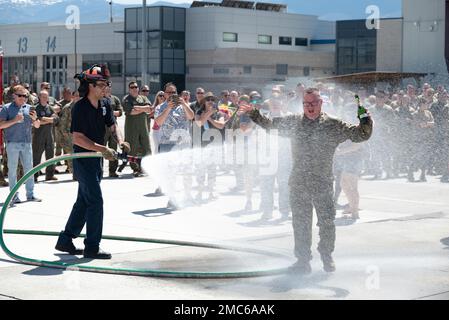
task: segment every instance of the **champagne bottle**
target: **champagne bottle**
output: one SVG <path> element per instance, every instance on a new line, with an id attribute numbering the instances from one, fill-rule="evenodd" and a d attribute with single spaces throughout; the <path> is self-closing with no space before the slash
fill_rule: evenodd
<path id="1" fill-rule="evenodd" d="M 360 121 L 362 124 L 367 122 L 369 117 L 367 110 L 365 107 L 363 107 L 360 101 L 360 97 L 357 95 L 355 95 L 355 98 L 357 102 L 358 107 L 357 116 Z"/>

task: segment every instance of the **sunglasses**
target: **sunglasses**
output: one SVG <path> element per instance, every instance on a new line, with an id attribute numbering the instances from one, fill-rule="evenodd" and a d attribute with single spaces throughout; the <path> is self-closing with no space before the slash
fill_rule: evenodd
<path id="1" fill-rule="evenodd" d="M 138 89 L 138 86 L 131 86 L 128 88 L 133 89 Z"/>
<path id="2" fill-rule="evenodd" d="M 175 94 L 178 92 L 174 91 L 169 91 L 165 93 L 169 94 Z"/>
<path id="3" fill-rule="evenodd" d="M 207 98 L 204 100 L 207 102 L 214 102 L 215 100 L 215 98 L 211 97 Z"/>
<path id="4" fill-rule="evenodd" d="M 94 87 L 100 87 L 98 88 L 103 89 L 109 86 L 108 85 L 108 84 L 99 83 L 94 85 L 96 86 Z"/>
<path id="5" fill-rule="evenodd" d="M 149 92 L 149 90 L 140 90 L 143 92 Z"/>
<path id="6" fill-rule="evenodd" d="M 163 96 L 165 95 L 161 94 L 156 97 L 165 97 Z"/>

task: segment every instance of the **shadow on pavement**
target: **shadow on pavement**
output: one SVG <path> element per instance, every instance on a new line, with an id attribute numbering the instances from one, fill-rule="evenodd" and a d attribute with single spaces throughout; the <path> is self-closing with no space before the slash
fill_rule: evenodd
<path id="1" fill-rule="evenodd" d="M 325 273 L 319 272 L 320 273 L 315 273 L 309 276 L 296 275 L 292 274 L 286 274 L 273 280 L 270 284 L 272 288 L 270 292 L 281 293 L 288 292 L 292 290 L 305 289 L 311 289 L 326 290 L 330 291 L 334 293 L 333 295 L 325 298 L 344 298 L 348 296 L 350 292 L 347 290 L 342 288 L 329 286 L 321 285 L 319 283 L 327 280 L 331 275 Z"/>
<path id="2" fill-rule="evenodd" d="M 447 247 L 445 248 L 443 248 L 449 250 L 449 237 L 445 238 L 444 238 L 440 240 L 441 243 Z"/>
<path id="3" fill-rule="evenodd" d="M 243 210 L 239 210 L 225 214 L 226 216 L 233 217 L 238 217 L 246 215 L 251 215 L 255 214 L 259 212 L 259 210 L 249 210 L 241 209 Z"/>
<path id="4" fill-rule="evenodd" d="M 269 220 L 261 218 L 258 219 L 258 220 L 242 223 L 238 223 L 239 225 L 247 227 L 260 227 L 273 226 L 277 226 L 281 225 L 290 220 L 289 218 L 281 218 L 273 220 Z"/>
<path id="5" fill-rule="evenodd" d="M 355 224 L 357 220 L 355 219 L 348 218 L 344 217 L 339 217 L 334 220 L 336 228 L 337 227 L 344 226 L 348 226 L 353 225 Z"/>
<path id="6" fill-rule="evenodd" d="M 51 276 L 63 274 L 63 272 L 67 270 L 65 269 L 54 268 L 48 267 L 36 267 L 36 268 L 23 272 L 22 274 L 26 275 L 37 276 Z M 59 260 L 55 260 L 54 262 L 64 262 L 70 265 L 77 265 L 83 263 L 87 263 L 93 260 L 92 259 L 78 258 L 75 256 L 67 254 L 55 254 L 55 256 L 59 257 Z M 76 267 L 73 268 L 76 269 Z"/>
<path id="7" fill-rule="evenodd" d="M 146 217 L 158 217 L 172 214 L 173 212 L 173 211 L 165 207 L 163 208 L 152 209 L 140 211 L 133 211 L 132 213 L 136 215 L 140 215 Z"/>

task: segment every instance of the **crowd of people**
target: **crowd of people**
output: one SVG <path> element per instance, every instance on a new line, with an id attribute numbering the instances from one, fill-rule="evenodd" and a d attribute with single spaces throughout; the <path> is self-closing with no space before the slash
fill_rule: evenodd
<path id="1" fill-rule="evenodd" d="M 449 182 L 449 94 L 441 84 L 434 88 L 427 82 L 419 88 L 412 85 L 372 92 L 360 87 L 352 91 L 341 89 L 327 84 L 317 83 L 317 87 L 323 99 L 323 112 L 355 124 L 357 105 L 354 95 L 358 94 L 375 121 L 375 129 L 372 137 L 367 143 L 357 144 L 347 141 L 338 147 L 334 160 L 334 175 L 336 179 L 334 191 L 334 203 L 352 218 L 358 218 L 359 202 L 358 181 L 361 176 L 367 176 L 373 179 L 389 179 L 405 177 L 410 182 L 427 180 L 426 175 L 441 175 L 441 182 Z M 205 148 L 212 143 L 208 138 L 219 131 L 222 145 L 226 145 L 227 129 L 235 132 L 231 139 L 243 135 L 245 143 L 245 152 L 255 138 L 258 129 L 248 115 L 241 111 L 243 106 L 250 105 L 256 108 L 269 119 L 301 113 L 305 86 L 301 83 L 291 89 L 278 85 L 272 87 L 268 93 L 224 90 L 217 95 L 200 87 L 192 95 L 188 90 L 179 93 L 175 84 L 169 83 L 150 100 L 150 87 L 133 82 L 128 83 L 128 94 L 122 100 L 112 94 L 110 85 L 106 89 L 106 98 L 115 118 L 125 117 L 125 140 L 131 145 L 130 156 L 141 157 L 153 154 L 196 148 Z M 3 107 L 0 113 L 0 129 L 15 128 L 14 133 L 9 133 L 3 151 L 3 168 L 0 172 L 0 185 L 13 187 L 20 176 L 32 167 L 41 164 L 43 152 L 46 159 L 72 152 L 71 121 L 71 109 L 80 98 L 80 93 L 64 87 L 60 101 L 49 95 L 50 83 L 42 83 L 38 94 L 30 93 L 28 84 L 20 84 L 18 78 L 14 77 L 3 95 Z M 285 219 L 290 215 L 288 178 L 292 169 L 291 148 L 289 138 L 280 136 L 278 142 L 277 171 L 267 174 L 261 166 L 245 161 L 231 165 L 222 163 L 194 164 L 183 173 L 184 203 L 200 203 L 206 200 L 211 201 L 217 198 L 216 188 L 217 172 L 222 171 L 234 174 L 236 183 L 232 192 L 244 192 L 246 197 L 245 210 L 254 210 L 252 196 L 255 185 L 259 185 L 261 193 L 260 209 L 263 219 L 270 219 L 273 215 L 276 184 L 279 195 L 277 208 Z M 58 162 L 57 166 L 48 166 L 44 173 L 37 173 L 32 181 L 27 182 L 27 198 L 39 200 L 33 193 L 34 184 L 40 180 L 39 175 L 45 175 L 46 182 L 56 180 L 62 164 Z M 118 160 L 110 160 L 108 168 L 109 177 L 116 178 L 120 176 Z M 107 128 L 104 143 L 110 148 L 117 150 L 117 145 Z M 130 163 L 135 178 L 146 174 L 138 163 Z M 166 207 L 176 209 L 181 201 L 172 196 Z M 338 204 L 338 197 L 343 190 L 349 203 L 343 206 Z M 197 128 L 203 137 L 199 145 L 195 143 L 194 134 Z M 194 177 L 199 190 L 196 195 L 190 194 Z M 65 172 L 73 173 L 71 161 L 67 160 Z M 17 106 L 19 111 L 12 118 L 11 103 Z M 177 193 L 165 190 L 170 197 Z M 16 196 L 13 202 L 17 204 L 21 200 Z M 164 190 L 158 189 L 156 193 L 161 194 Z M 419 178 L 414 177 L 419 170 Z"/>

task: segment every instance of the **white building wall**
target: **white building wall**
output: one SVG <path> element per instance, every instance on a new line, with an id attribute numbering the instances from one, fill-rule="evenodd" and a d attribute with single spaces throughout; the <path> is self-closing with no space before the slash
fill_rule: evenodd
<path id="1" fill-rule="evenodd" d="M 191 8 L 187 10 L 186 50 L 206 50 L 220 48 L 232 48 L 263 49 L 293 51 L 311 51 L 310 47 L 294 46 L 295 37 L 314 39 L 335 39 L 335 22 L 321 21 L 315 16 L 252 10 L 220 7 L 207 7 L 205 8 Z M 223 42 L 223 32 L 230 32 L 238 34 L 238 42 Z M 272 35 L 272 44 L 258 44 L 258 35 Z M 279 45 L 279 36 L 283 36 L 292 37 L 293 45 Z"/>
<path id="2" fill-rule="evenodd" d="M 15 25 L 0 25 L 0 41 L 6 57 L 19 56 L 58 55 L 65 54 L 73 54 L 75 50 L 75 31 L 67 29 L 64 25 L 50 25 L 43 23 L 38 24 L 28 24 L 20 25 L 20 29 Z M 124 34 L 115 32 L 124 30 L 124 25 L 122 21 L 117 23 L 95 24 L 83 24 L 77 32 L 77 54 L 113 53 L 123 53 L 124 39 Z M 54 48 L 47 46 L 47 41 L 50 36 L 50 42 L 56 37 Z M 19 53 L 19 40 L 22 39 L 21 44 Z"/>
<path id="3" fill-rule="evenodd" d="M 0 25 L 0 43 L 4 50 L 5 57 L 26 57 L 37 56 L 37 85 L 44 81 L 44 56 L 51 55 L 67 55 L 67 84 L 73 88 L 75 84 L 73 76 L 81 71 L 83 54 L 102 54 L 113 53 L 124 54 L 124 34 L 115 31 L 124 31 L 124 22 L 114 22 L 116 23 L 92 24 L 83 24 L 76 32 L 76 47 L 77 55 L 75 55 L 75 31 L 67 29 L 64 25 L 50 25 L 45 23 L 17 25 Z M 112 78 L 114 92 L 119 95 L 123 95 L 123 89 L 124 85 L 122 76 Z"/>
<path id="4" fill-rule="evenodd" d="M 445 35 L 445 0 L 403 0 L 402 6 L 403 8 L 404 27 L 403 36 L 403 72 L 416 72 L 433 73 L 443 75 L 447 75 L 447 69 L 444 57 Z"/>
<path id="5" fill-rule="evenodd" d="M 403 24 L 402 19 L 382 19 L 380 22 L 380 28 L 377 33 L 377 46 L 376 69 L 377 71 L 381 71 L 402 72 L 402 38 Z"/>

